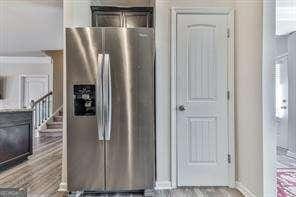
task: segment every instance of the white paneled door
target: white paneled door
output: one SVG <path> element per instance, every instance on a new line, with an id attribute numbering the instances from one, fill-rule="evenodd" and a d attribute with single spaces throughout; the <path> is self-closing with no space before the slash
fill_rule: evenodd
<path id="1" fill-rule="evenodd" d="M 21 93 L 21 104 L 23 108 L 30 108 L 30 104 L 31 100 L 32 100 L 36 101 L 39 97 L 40 98 L 49 92 L 49 76 L 47 75 L 24 75 L 22 76 L 21 77 L 21 86 L 22 90 Z"/>
<path id="2" fill-rule="evenodd" d="M 178 186 L 219 186 L 228 185 L 229 170 L 228 157 L 228 96 L 227 92 L 228 88 L 227 79 L 228 57 L 228 16 L 215 14 L 208 15 L 202 14 L 181 14 L 177 15 L 176 52 L 176 93 L 177 113 L 176 117 L 177 123 L 177 180 Z"/>

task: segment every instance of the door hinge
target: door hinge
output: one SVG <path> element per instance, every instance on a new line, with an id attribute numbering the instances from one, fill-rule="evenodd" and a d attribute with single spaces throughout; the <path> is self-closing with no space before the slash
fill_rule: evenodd
<path id="1" fill-rule="evenodd" d="M 228 27 L 227 32 L 227 38 L 230 38 L 230 29 Z"/>
<path id="2" fill-rule="evenodd" d="M 227 91 L 227 100 L 230 100 L 230 91 Z"/>
<path id="3" fill-rule="evenodd" d="M 228 158 L 226 159 L 228 159 L 228 163 L 231 163 L 231 156 L 232 155 L 228 154 Z"/>

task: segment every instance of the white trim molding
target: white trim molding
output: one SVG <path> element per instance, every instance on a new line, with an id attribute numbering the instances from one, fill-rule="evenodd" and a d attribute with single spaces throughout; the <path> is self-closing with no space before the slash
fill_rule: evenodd
<path id="1" fill-rule="evenodd" d="M 61 182 L 59 186 L 58 192 L 68 192 L 68 187 L 66 182 Z"/>
<path id="2" fill-rule="evenodd" d="M 245 197 L 255 197 L 257 196 L 253 193 L 246 187 L 240 182 L 237 181 L 236 184 L 236 189 L 240 191 Z"/>
<path id="3" fill-rule="evenodd" d="M 179 14 L 201 14 L 210 15 L 214 14 L 221 15 L 230 15 L 234 10 L 233 8 L 229 8 L 221 7 L 220 8 L 216 7 L 217 8 L 213 7 L 172 7 L 172 17 L 176 19 L 176 16 Z M 174 22 L 173 20 L 172 22 Z M 174 25 L 173 23 L 172 25 Z"/>
<path id="4" fill-rule="evenodd" d="M 25 90 L 25 79 L 28 78 L 47 78 L 47 88 L 49 93 L 50 89 L 50 76 L 48 75 L 26 75 L 22 74 L 20 75 L 19 76 L 19 106 L 20 108 L 24 108 L 26 106 L 24 106 Z M 39 95 L 42 96 L 44 95 Z"/>
<path id="5" fill-rule="evenodd" d="M 235 60 L 234 56 L 235 44 L 234 42 L 235 38 L 235 26 L 234 28 L 235 20 L 235 13 L 234 9 L 230 9 L 228 15 L 228 25 L 230 36 L 228 40 L 228 90 L 230 94 L 229 96 L 230 96 L 228 104 L 228 124 L 229 134 L 228 138 L 229 144 L 229 153 L 231 156 L 231 163 L 229 166 L 229 187 L 235 187 L 235 177 L 236 177 L 235 173 L 236 169 L 235 170 L 236 163 L 235 142 Z"/>
<path id="6" fill-rule="evenodd" d="M 235 100 L 235 96 L 234 79 L 235 81 L 234 72 L 234 34 L 235 30 L 234 25 L 234 8 L 213 8 L 203 7 L 193 8 L 173 7 L 171 11 L 171 184 L 172 188 L 176 188 L 178 184 L 177 183 L 177 158 L 176 119 L 176 54 L 176 39 L 177 17 L 178 14 L 208 14 L 228 15 L 228 25 L 230 36 L 228 40 L 228 81 L 228 90 L 230 93 L 230 97 L 228 105 L 228 122 L 229 136 L 228 140 L 229 146 L 229 153 L 231 156 L 231 162 L 229 166 L 229 177 L 228 186 L 232 188 L 236 187 L 235 180 L 235 168 L 236 164 L 235 151 L 235 131 L 234 116 L 235 111 L 234 106 Z"/>
<path id="7" fill-rule="evenodd" d="M 156 181 L 155 186 L 155 190 L 161 190 L 168 189 L 172 189 L 172 185 L 170 181 Z"/>
<path id="8" fill-rule="evenodd" d="M 0 64 L 12 64 L 10 63 L 18 64 L 22 64 L 26 63 L 33 64 L 38 64 L 42 63 L 47 64 L 51 64 L 52 62 L 52 58 L 50 57 L 24 57 L 6 56 L 0 56 Z"/>

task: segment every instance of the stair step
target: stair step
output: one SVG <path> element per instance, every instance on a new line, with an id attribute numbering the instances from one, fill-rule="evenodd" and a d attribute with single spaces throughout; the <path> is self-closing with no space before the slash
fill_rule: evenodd
<path id="1" fill-rule="evenodd" d="M 63 120 L 63 116 L 54 116 L 54 122 L 62 122 Z"/>
<path id="2" fill-rule="evenodd" d="M 59 128 L 57 129 L 45 129 L 38 131 L 41 133 L 62 133 L 63 129 Z"/>
<path id="3" fill-rule="evenodd" d="M 39 131 L 40 136 L 53 137 L 62 136 L 62 129 L 46 129 Z"/>
<path id="4" fill-rule="evenodd" d="M 58 125 L 62 125 L 64 123 L 61 121 L 56 121 L 52 122 L 48 122 L 47 124 L 53 124 Z"/>
<path id="5" fill-rule="evenodd" d="M 47 129 L 62 129 L 63 127 L 63 122 L 50 122 L 52 123 L 47 123 Z"/>

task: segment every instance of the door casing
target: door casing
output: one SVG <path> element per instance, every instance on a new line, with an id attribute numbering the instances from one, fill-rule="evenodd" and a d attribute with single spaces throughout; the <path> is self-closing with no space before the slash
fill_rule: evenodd
<path id="1" fill-rule="evenodd" d="M 287 87 L 285 88 L 286 90 L 286 95 L 282 95 L 285 96 L 286 96 L 286 103 L 282 103 L 281 106 L 286 107 L 288 108 L 284 109 L 280 109 L 282 112 L 284 116 L 282 117 L 278 117 L 275 119 L 279 120 L 279 127 L 277 131 L 277 146 L 287 149 L 288 149 L 288 113 L 289 107 L 288 84 L 288 74 L 287 74 L 288 70 L 288 54 L 284 54 L 276 58 L 276 61 L 275 59 L 276 64 L 281 64 L 280 69 L 280 80 L 282 80 L 282 69 L 286 69 L 286 73 L 287 75 L 285 76 L 283 77 L 286 77 L 286 83 Z M 282 68 L 283 66 L 287 68 Z"/>
<path id="2" fill-rule="evenodd" d="M 228 46 L 228 77 L 227 79 L 229 95 L 228 108 L 228 140 L 229 154 L 231 157 L 231 161 L 229 165 L 229 171 L 228 186 L 234 188 L 235 186 L 235 160 L 236 162 L 235 153 L 235 136 L 234 113 L 234 75 L 234 31 L 235 33 L 234 24 L 234 12 L 235 12 L 233 8 L 183 8 L 174 7 L 172 9 L 171 40 L 171 174 L 172 188 L 176 188 L 178 180 L 177 179 L 177 136 L 176 138 L 177 130 L 177 105 L 176 101 L 177 95 L 177 86 L 176 69 L 177 71 L 176 57 L 177 53 L 176 49 L 176 39 L 177 19 L 177 15 L 182 14 L 201 14 L 206 15 L 219 14 L 228 16 L 228 29 L 229 33 Z"/>
<path id="3" fill-rule="evenodd" d="M 19 104 L 20 108 L 24 108 L 25 106 L 25 94 L 26 84 L 25 82 L 27 78 L 43 78 L 47 81 L 46 88 L 48 93 L 49 89 L 49 86 L 50 82 L 49 75 L 20 75 L 19 79 L 20 81 L 20 100 L 19 98 L 20 103 Z M 42 96 L 44 95 L 39 95 Z"/>

